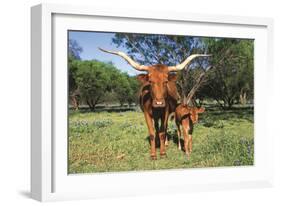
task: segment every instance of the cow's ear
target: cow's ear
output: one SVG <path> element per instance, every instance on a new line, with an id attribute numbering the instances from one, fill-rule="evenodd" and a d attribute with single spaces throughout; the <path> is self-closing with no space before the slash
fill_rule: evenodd
<path id="1" fill-rule="evenodd" d="M 140 74 L 137 76 L 137 80 L 141 82 L 142 83 L 144 83 L 148 81 L 148 75 L 146 74 Z"/>
<path id="2" fill-rule="evenodd" d="M 197 109 L 198 114 L 199 113 L 203 113 L 205 110 L 205 108 L 203 107 L 201 107 Z"/>
<path id="3" fill-rule="evenodd" d="M 177 79 L 177 74 L 173 73 L 170 73 L 168 77 L 168 81 L 176 81 Z"/>

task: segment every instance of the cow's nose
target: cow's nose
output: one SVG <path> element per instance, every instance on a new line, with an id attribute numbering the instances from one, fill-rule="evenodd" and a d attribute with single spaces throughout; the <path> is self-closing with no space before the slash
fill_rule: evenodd
<path id="1" fill-rule="evenodd" d="M 163 99 L 154 99 L 153 102 L 153 107 L 165 107 L 165 100 Z"/>

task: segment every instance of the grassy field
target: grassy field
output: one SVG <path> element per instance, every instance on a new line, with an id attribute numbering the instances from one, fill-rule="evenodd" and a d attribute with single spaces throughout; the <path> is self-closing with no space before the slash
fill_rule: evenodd
<path id="1" fill-rule="evenodd" d="M 198 168 L 207 167 L 230 166 L 252 165 L 254 161 L 254 134 L 253 109 L 249 108 L 238 108 L 228 111 L 221 111 L 217 109 L 207 107 L 206 112 L 199 116 L 199 123 L 195 125 L 193 136 L 193 151 L 188 161 L 183 151 L 178 150 L 177 145 L 177 140 L 175 123 L 170 121 L 168 131 L 170 139 L 166 158 L 160 159 L 159 154 L 159 147 L 157 150 L 157 161 L 152 161 L 149 154 L 150 148 L 147 129 L 144 118 L 142 113 L 134 111 L 120 112 L 75 112 L 71 111 L 69 117 L 69 165 L 69 174 L 81 173 L 104 172 L 163 169 L 180 168 Z"/>

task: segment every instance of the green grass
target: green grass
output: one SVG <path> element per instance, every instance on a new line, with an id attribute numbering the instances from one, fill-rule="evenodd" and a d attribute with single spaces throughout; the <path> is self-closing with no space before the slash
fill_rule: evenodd
<path id="1" fill-rule="evenodd" d="M 181 168 L 196 168 L 209 167 L 230 166 L 253 165 L 254 159 L 254 137 L 253 110 L 246 108 L 239 108 L 229 111 L 221 111 L 211 108 L 207 108 L 206 112 L 199 116 L 199 123 L 195 125 L 193 136 L 193 151 L 188 161 L 183 151 L 178 150 L 175 123 L 170 121 L 168 131 L 170 139 L 167 149 L 167 157 L 160 159 L 159 148 L 157 150 L 157 161 L 152 161 L 149 154 L 150 148 L 148 137 L 147 127 L 142 113 L 133 111 L 121 112 L 88 112 L 83 113 L 77 112 L 70 112 L 69 119 L 69 174 L 80 173 L 105 172 L 164 169 Z"/>

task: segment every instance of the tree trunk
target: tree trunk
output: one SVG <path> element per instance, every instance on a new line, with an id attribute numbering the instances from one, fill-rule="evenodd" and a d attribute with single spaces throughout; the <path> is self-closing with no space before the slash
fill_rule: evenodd
<path id="1" fill-rule="evenodd" d="M 234 102 L 233 101 L 231 98 L 228 98 L 227 101 L 224 102 L 225 109 L 231 109 L 233 105 Z"/>
<path id="2" fill-rule="evenodd" d="M 94 105 L 93 100 L 88 100 L 86 101 L 91 111 L 95 111 L 95 103 Z"/>
<path id="3" fill-rule="evenodd" d="M 77 111 L 79 108 L 79 102 L 76 96 L 75 95 L 71 95 L 71 98 L 70 96 L 72 104 L 75 111 Z"/>
<path id="4" fill-rule="evenodd" d="M 245 105 L 247 102 L 247 96 L 246 92 L 242 93 L 240 95 L 240 104 Z"/>
<path id="5" fill-rule="evenodd" d="M 220 103 L 220 101 L 221 100 L 215 99 L 217 103 L 222 110 L 225 110 L 225 105 Z"/>
<path id="6" fill-rule="evenodd" d="M 94 101 L 92 98 L 91 103 L 92 107 L 92 111 L 95 111 L 95 106 L 96 108 L 97 101 Z"/>

